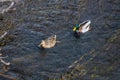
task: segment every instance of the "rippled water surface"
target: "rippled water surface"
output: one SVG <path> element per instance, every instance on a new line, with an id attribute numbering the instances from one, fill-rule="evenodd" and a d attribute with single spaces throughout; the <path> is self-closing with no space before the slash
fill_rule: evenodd
<path id="1" fill-rule="evenodd" d="M 45 80 L 49 78 L 47 77 L 56 77 L 67 69 L 70 64 L 72 63 L 84 54 L 88 53 L 92 50 L 96 50 L 102 47 L 106 42 L 109 37 L 113 34 L 115 30 L 120 29 L 119 23 L 120 19 L 120 6 L 119 8 L 120 1 L 118 0 L 25 0 L 20 4 L 16 5 L 16 11 L 10 12 L 3 14 L 3 20 L 0 21 L 1 26 L 0 24 L 1 31 L 6 30 L 8 31 L 8 35 L 12 36 L 12 39 L 3 46 L 1 45 L 2 49 L 2 53 L 9 56 L 9 61 L 11 62 L 10 71 L 8 71 L 8 74 L 12 75 L 16 78 L 20 79 L 21 80 Z M 75 24 L 78 24 L 86 20 L 91 20 L 91 24 L 92 30 L 86 33 L 81 35 L 79 39 L 76 39 L 73 35 L 72 29 Z M 57 40 L 62 42 L 56 44 L 54 48 L 48 49 L 43 50 L 37 47 L 41 40 L 46 38 L 52 35 L 52 34 L 56 34 L 57 36 Z"/>

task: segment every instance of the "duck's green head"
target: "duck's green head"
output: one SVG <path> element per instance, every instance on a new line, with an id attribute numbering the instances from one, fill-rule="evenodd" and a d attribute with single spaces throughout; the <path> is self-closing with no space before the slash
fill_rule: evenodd
<path id="1" fill-rule="evenodd" d="M 79 29 L 79 24 L 75 24 L 77 25 L 73 28 L 73 31 L 75 31 Z"/>

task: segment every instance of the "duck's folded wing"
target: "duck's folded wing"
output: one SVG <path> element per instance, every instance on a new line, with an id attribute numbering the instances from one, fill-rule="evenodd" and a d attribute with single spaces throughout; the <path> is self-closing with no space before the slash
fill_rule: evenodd
<path id="1" fill-rule="evenodd" d="M 82 28 L 84 29 L 88 27 L 90 27 L 91 21 L 89 19 L 85 25 L 84 24 Z"/>
<path id="2" fill-rule="evenodd" d="M 84 33 L 88 31 L 89 31 L 90 27 L 90 24 L 88 27 L 84 28 L 82 28 L 81 32 Z"/>

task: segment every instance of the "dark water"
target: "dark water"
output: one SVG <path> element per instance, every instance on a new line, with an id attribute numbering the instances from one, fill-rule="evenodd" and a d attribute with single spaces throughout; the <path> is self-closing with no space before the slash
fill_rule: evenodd
<path id="1" fill-rule="evenodd" d="M 9 56 L 9 60 L 11 63 L 10 70 L 6 73 L 12 75 L 16 78 L 22 80 L 45 80 L 49 78 L 50 77 L 57 77 L 66 70 L 71 63 L 72 63 L 84 54 L 88 53 L 92 50 L 96 50 L 100 48 L 106 43 L 108 38 L 116 31 L 114 30 L 120 29 L 119 25 L 120 17 L 120 6 L 119 8 L 120 1 L 118 0 L 24 0 L 24 4 L 20 4 L 17 6 L 17 10 L 11 13 L 6 13 L 3 15 L 5 20 L 6 19 L 10 19 L 8 18 L 9 16 L 11 21 L 12 21 L 15 27 L 13 29 L 9 29 L 9 35 L 13 35 L 13 40 L 5 45 L 6 46 L 2 46 L 2 51 L 4 54 Z M 88 19 L 92 21 L 91 25 L 92 29 L 91 31 L 81 35 L 79 39 L 76 39 L 73 35 L 72 29 L 74 25 L 78 23 L 78 24 Z M 41 40 L 46 38 L 52 35 L 52 34 L 56 34 L 57 36 L 57 40 L 62 42 L 57 44 L 56 44 L 54 48 L 42 50 L 39 48 L 37 46 Z"/>

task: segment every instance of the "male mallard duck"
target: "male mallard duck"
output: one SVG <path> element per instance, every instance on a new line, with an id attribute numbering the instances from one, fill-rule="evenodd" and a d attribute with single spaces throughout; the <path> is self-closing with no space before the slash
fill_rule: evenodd
<path id="1" fill-rule="evenodd" d="M 90 30 L 90 26 L 91 22 L 90 20 L 87 20 L 83 22 L 78 25 L 75 26 L 73 30 L 74 31 L 78 33 L 84 33 Z"/>
<path id="2" fill-rule="evenodd" d="M 46 39 L 41 41 L 41 43 L 37 46 L 44 48 L 51 48 L 55 46 L 56 42 L 56 35 L 54 35 L 50 36 L 50 37 Z"/>
<path id="3" fill-rule="evenodd" d="M 89 20 L 87 20 L 83 22 L 78 25 L 77 25 L 73 28 L 74 34 L 75 37 L 78 38 L 79 38 L 80 33 L 84 33 L 90 30 L 91 28 L 90 27 L 91 21 Z"/>

